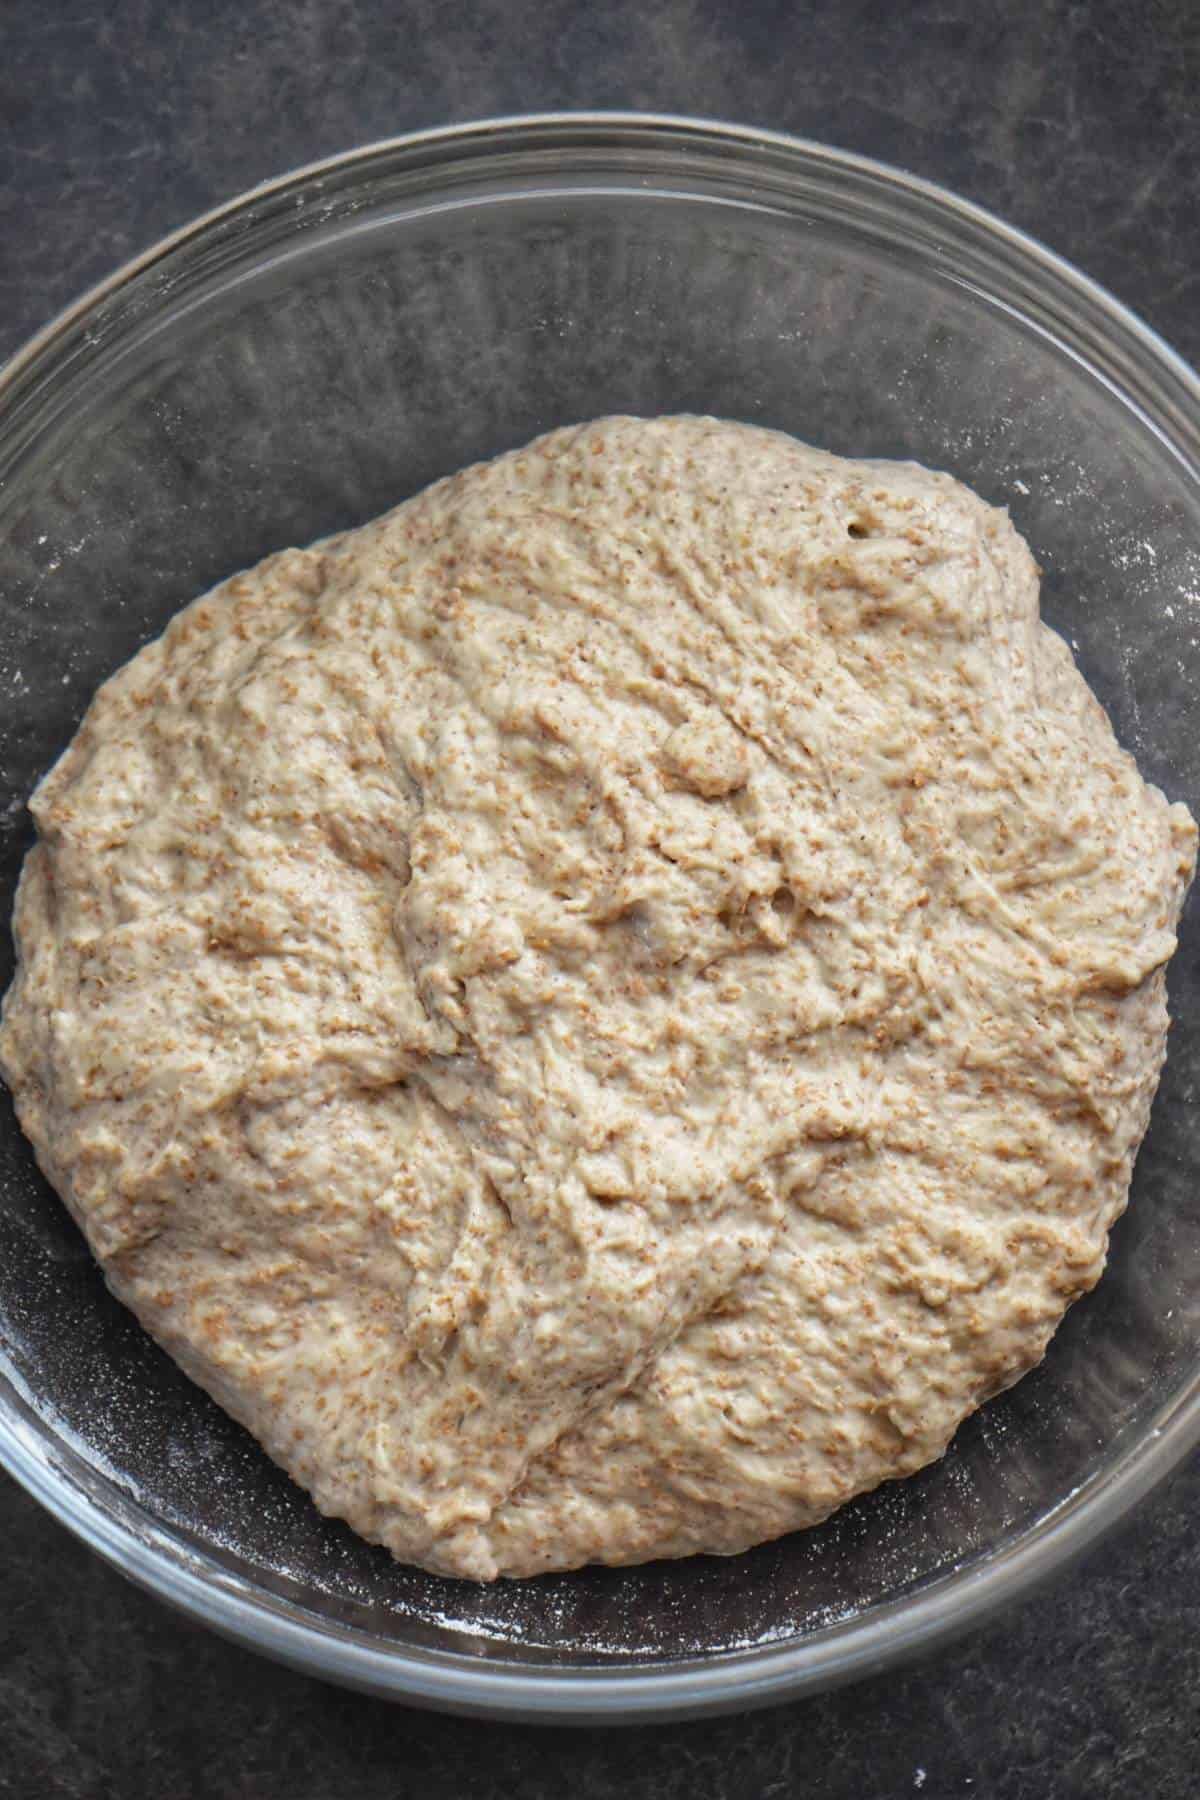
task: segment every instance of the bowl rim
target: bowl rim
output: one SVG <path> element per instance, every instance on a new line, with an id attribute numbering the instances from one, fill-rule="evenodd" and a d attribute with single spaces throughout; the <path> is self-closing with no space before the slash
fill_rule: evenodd
<path id="1" fill-rule="evenodd" d="M 201 1556 L 177 1552 L 173 1560 L 146 1542 L 33 1440 L 38 1434 L 72 1457 L 70 1444 L 33 1419 L 17 1388 L 0 1375 L 0 1464 L 71 1533 L 144 1589 L 247 1647 L 307 1672 L 381 1696 L 459 1712 L 556 1723 L 619 1722 L 744 1710 L 877 1673 L 970 1629 L 1088 1551 L 1200 1441 L 1200 1360 L 1101 1474 L 1074 1491 L 1002 1549 L 934 1579 L 925 1593 L 898 1597 L 797 1641 L 665 1661 L 559 1667 L 531 1664 L 490 1664 L 465 1654 L 414 1646 L 381 1648 L 366 1633 L 328 1621 L 217 1573 Z M 450 147 L 483 157 L 501 136 L 534 132 L 551 139 L 589 130 L 654 137 L 711 151 L 775 151 L 802 164 L 863 178 L 981 235 L 1082 302 L 1180 388 L 1193 426 L 1200 421 L 1200 378 L 1155 330 L 1098 283 L 1035 238 L 940 185 L 868 156 L 800 136 L 708 118 L 626 110 L 580 110 L 504 115 L 434 127 L 370 142 L 302 165 L 257 184 L 164 236 L 66 306 L 0 366 L 0 406 L 45 354 L 96 307 L 176 251 L 261 201 L 388 156 Z"/>

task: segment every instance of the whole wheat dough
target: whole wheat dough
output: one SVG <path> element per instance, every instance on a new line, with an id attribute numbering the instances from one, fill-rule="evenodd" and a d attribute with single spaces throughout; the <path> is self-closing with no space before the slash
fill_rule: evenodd
<path id="1" fill-rule="evenodd" d="M 1164 969 L 1195 852 L 1193 820 L 1140 778 L 1058 637 L 1039 623 L 1037 568 L 1007 518 L 948 477 L 905 464 L 846 462 L 762 430 L 705 419 L 613 419 L 562 432 L 435 486 L 381 520 L 317 548 L 274 556 L 190 606 L 104 688 L 32 804 L 42 838 L 26 862 L 15 919 L 21 962 L 4 1014 L 0 1059 L 27 1131 L 123 1302 L 318 1501 L 403 1559 L 475 1578 L 740 1548 L 820 1519 L 851 1495 L 936 1459 L 965 1414 L 1037 1361 L 1066 1306 L 1098 1279 L 1165 1051 Z"/>

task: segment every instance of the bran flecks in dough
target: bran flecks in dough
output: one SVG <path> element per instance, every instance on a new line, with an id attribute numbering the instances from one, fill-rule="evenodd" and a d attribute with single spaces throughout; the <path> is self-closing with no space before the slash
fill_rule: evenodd
<path id="1" fill-rule="evenodd" d="M 107 684 L 32 803 L 40 832 L 17 898 L 18 973 L 4 1010 L 0 1060 L 28 1134 L 122 1301 L 328 1511 L 412 1563 L 473 1578 L 740 1548 L 821 1519 L 850 1496 L 936 1459 L 965 1414 L 1038 1361 L 1064 1309 L 1099 1277 L 1165 1051 L 1164 970 L 1194 857 L 1193 820 L 1140 778 L 1059 638 L 1039 623 L 1037 569 L 1009 520 L 949 477 L 906 464 L 847 462 L 760 429 L 695 418 L 611 419 L 564 431 L 437 485 L 379 521 L 308 551 L 284 551 L 197 601 Z"/>

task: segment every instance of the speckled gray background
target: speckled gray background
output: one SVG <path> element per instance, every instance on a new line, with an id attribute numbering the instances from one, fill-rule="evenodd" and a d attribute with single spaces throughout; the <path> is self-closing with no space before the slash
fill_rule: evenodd
<path id="1" fill-rule="evenodd" d="M 486 0 L 456 8 L 426 0 L 391 6 L 360 0 L 139 0 L 106 8 L 80 0 L 9 0 L 0 10 L 0 355 L 87 284 L 192 214 L 281 169 L 374 137 L 457 118 L 547 107 L 630 106 L 716 115 L 788 129 L 875 154 L 947 183 L 1043 237 L 1130 302 L 1192 360 L 1199 360 L 1200 13 L 1190 0 L 1144 0 L 1140 6 L 1048 0 L 717 4 Z M 914 1671 L 746 1719 L 603 1733 L 491 1726 L 439 1719 L 340 1694 L 223 1645 L 123 1584 L 6 1483 L 0 1489 L 0 1795 L 125 1800 L 383 1800 L 601 1800 L 748 1800 L 1021 1797 L 1192 1796 L 1200 1748 L 1200 1652 L 1191 1623 L 1200 1594 L 1200 1466 L 1193 1463 L 1139 1510 L 1132 1525 L 1053 1589 Z"/>

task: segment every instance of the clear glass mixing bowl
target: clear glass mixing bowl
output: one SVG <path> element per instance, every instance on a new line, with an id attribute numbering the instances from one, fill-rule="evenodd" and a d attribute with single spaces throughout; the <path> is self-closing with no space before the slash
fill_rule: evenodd
<path id="1" fill-rule="evenodd" d="M 360 522 L 442 474 L 560 424 L 610 412 L 702 411 L 772 425 L 843 453 L 908 456 L 950 470 L 1011 511 L 1046 569 L 1044 603 L 1148 776 L 1200 809 L 1200 390 L 1192 373 L 1114 300 L 1024 236 L 932 187 L 849 155 L 761 133 L 670 119 L 580 115 L 478 124 L 371 147 L 282 179 L 191 226 L 127 268 L 43 333 L 0 377 L 0 903 L 6 912 L 31 831 L 23 800 L 69 737 L 94 687 L 198 591 L 264 553 Z M 940 1465 L 851 1505 L 824 1527 L 737 1558 L 586 1572 L 482 1590 L 404 1569 L 328 1520 L 169 1361 L 112 1299 L 0 1099 L 0 1459 L 67 1526 L 146 1588 L 258 1649 L 339 1681 L 443 1707 L 548 1718 L 629 1717 L 741 1707 L 874 1670 L 973 1621 L 1094 1541 L 1200 1437 L 1200 1241 L 1193 1092 L 1200 1067 L 1196 907 L 1189 909 L 1174 970 L 1171 1056 L 1103 1284 L 1071 1313 L 1040 1369 L 966 1425 Z"/>

